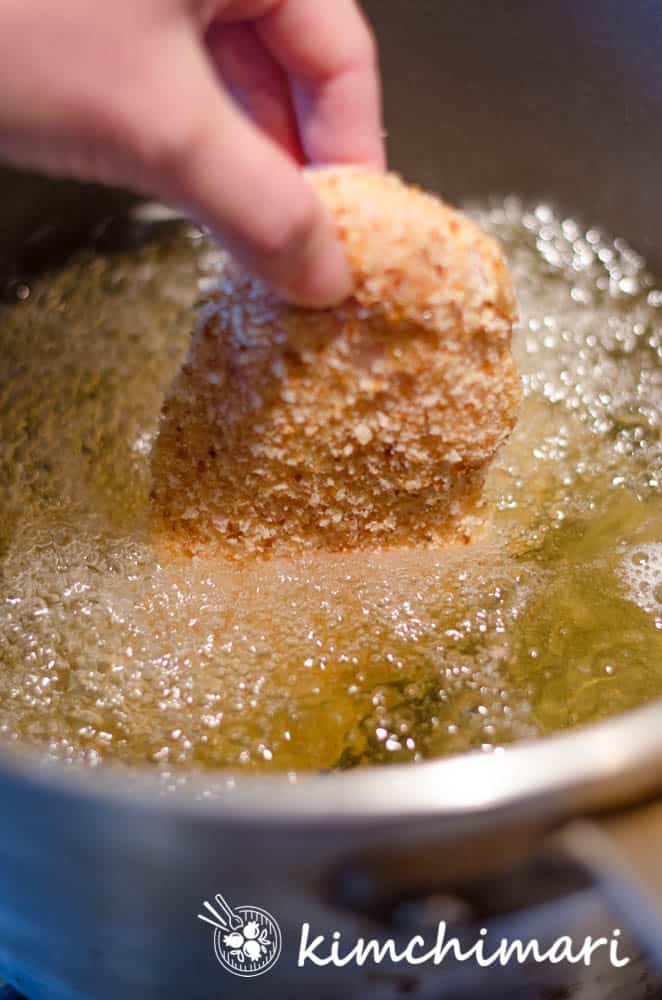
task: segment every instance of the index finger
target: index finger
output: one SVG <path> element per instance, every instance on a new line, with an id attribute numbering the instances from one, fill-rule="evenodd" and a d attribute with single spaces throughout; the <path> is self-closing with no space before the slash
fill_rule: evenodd
<path id="1" fill-rule="evenodd" d="M 383 137 L 381 94 L 377 47 L 372 32 L 354 0 L 336 0 L 321 3 L 317 0 L 281 0 L 256 21 L 256 29 L 264 43 L 290 76 L 304 150 L 314 163 L 348 163 L 383 169 L 386 161 Z"/>

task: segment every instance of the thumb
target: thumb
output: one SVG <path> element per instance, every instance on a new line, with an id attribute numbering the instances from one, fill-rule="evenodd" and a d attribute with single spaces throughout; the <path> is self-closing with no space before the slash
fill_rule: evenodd
<path id="1" fill-rule="evenodd" d="M 194 32 L 179 34 L 156 70 L 161 78 L 149 89 L 149 102 L 134 94 L 134 104 L 132 145 L 139 187 L 164 200 L 183 206 L 197 221 L 209 227 L 244 267 L 257 274 L 292 303 L 316 307 L 336 305 L 351 293 L 353 280 L 330 218 L 296 163 L 239 111 L 222 87 Z"/>

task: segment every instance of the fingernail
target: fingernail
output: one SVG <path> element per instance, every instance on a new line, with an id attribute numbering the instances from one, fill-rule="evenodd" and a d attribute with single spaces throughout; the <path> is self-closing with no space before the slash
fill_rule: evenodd
<path id="1" fill-rule="evenodd" d="M 233 238 L 226 233 L 221 238 L 242 272 L 257 275 L 287 302 L 302 307 L 322 309 L 338 306 L 353 294 L 355 287 L 354 278 L 334 221 L 331 215 L 311 188 L 311 211 L 308 216 L 304 215 L 305 223 L 298 235 L 290 234 L 287 242 L 274 251 L 254 253 L 245 239 Z"/>
<path id="2" fill-rule="evenodd" d="M 343 249 L 335 237 L 306 264 L 287 297 L 294 303 L 313 308 L 331 308 L 337 306 L 350 297 L 354 289 L 354 282 Z"/>
<path id="3" fill-rule="evenodd" d="M 291 279 L 283 290 L 284 297 L 294 304 L 311 308 L 331 308 L 339 305 L 354 292 L 354 280 L 343 248 L 338 238 L 334 225 L 326 214 L 302 253 L 299 267 L 295 268 Z"/>

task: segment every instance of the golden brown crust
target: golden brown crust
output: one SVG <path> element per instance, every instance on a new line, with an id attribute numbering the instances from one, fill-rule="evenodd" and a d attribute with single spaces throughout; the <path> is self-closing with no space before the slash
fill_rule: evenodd
<path id="1" fill-rule="evenodd" d="M 313 172 L 310 177 L 335 219 L 356 280 L 355 296 L 338 309 L 321 312 L 287 306 L 251 277 L 225 278 L 205 309 L 188 358 L 167 399 L 153 458 L 155 528 L 168 545 L 185 552 L 215 552 L 237 558 L 252 554 L 295 554 L 307 549 L 345 550 L 390 545 L 435 544 L 450 540 L 468 541 L 480 523 L 477 509 L 487 466 L 515 424 L 521 385 L 510 347 L 515 305 L 511 284 L 499 247 L 471 221 L 430 195 L 404 184 L 398 177 L 344 168 Z"/>

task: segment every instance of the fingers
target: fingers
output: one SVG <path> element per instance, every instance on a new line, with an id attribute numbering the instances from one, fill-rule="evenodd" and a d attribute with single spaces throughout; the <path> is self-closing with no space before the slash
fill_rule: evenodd
<path id="1" fill-rule="evenodd" d="M 332 223 L 295 162 L 267 136 L 260 132 L 240 111 L 220 86 L 194 32 L 180 35 L 167 54 L 167 76 L 159 69 L 151 115 L 144 108 L 135 120 L 133 147 L 140 159 L 141 185 L 161 197 L 185 206 L 194 217 L 208 226 L 246 267 L 261 276 L 292 303 L 322 307 L 338 304 L 352 292 L 352 278 Z"/>
<path id="2" fill-rule="evenodd" d="M 208 51 L 226 87 L 238 103 L 252 118 L 256 125 L 264 131 L 287 153 L 302 165 L 304 158 L 288 80 L 283 70 L 258 38 L 252 26 L 246 23 L 225 24 L 218 21 L 211 25 L 206 37 Z"/>
<path id="3" fill-rule="evenodd" d="M 380 87 L 376 48 L 373 37 L 354 0 L 279 0 L 256 23 L 256 31 L 268 49 L 290 75 L 304 149 L 311 161 L 325 163 L 353 163 L 382 169 L 385 164 Z"/>

